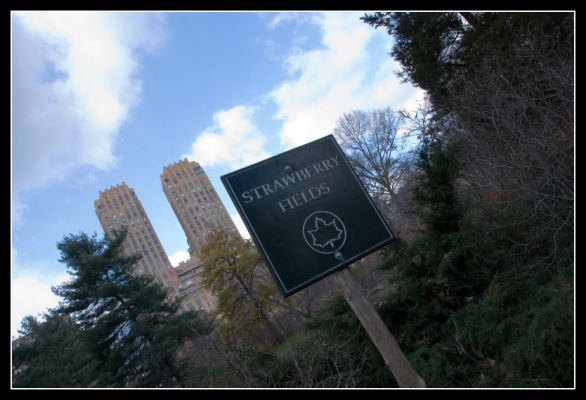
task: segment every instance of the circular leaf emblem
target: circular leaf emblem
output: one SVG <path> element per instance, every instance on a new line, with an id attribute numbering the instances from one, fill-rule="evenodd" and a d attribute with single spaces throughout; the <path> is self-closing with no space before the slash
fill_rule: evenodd
<path id="1" fill-rule="evenodd" d="M 306 243 L 312 250 L 322 254 L 331 254 L 339 250 L 345 244 L 346 238 L 346 229 L 342 220 L 334 213 L 327 211 L 317 211 L 310 214 L 305 220 L 303 224 L 303 236 Z"/>

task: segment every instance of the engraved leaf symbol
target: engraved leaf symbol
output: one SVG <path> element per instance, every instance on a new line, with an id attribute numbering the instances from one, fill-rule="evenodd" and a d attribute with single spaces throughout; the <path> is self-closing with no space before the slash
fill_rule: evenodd
<path id="1" fill-rule="evenodd" d="M 318 216 L 314 221 L 314 225 L 313 229 L 307 231 L 313 239 L 313 246 L 323 248 L 328 247 L 335 248 L 334 242 L 338 240 L 342 237 L 343 230 L 339 229 L 336 223 L 335 218 L 328 222 Z"/>

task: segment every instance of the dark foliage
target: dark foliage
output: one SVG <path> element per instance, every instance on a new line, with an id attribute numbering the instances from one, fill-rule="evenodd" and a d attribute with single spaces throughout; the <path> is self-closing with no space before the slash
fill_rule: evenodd
<path id="1" fill-rule="evenodd" d="M 123 255 L 122 247 L 126 232 L 119 232 L 112 238 L 98 239 L 96 235 L 90 236 L 84 233 L 66 236 L 58 245 L 61 255 L 60 261 L 66 264 L 72 279 L 52 290 L 63 299 L 57 311 L 59 315 L 68 317 L 58 326 L 65 333 L 62 339 L 45 337 L 39 333 L 50 335 L 54 325 L 62 320 L 51 317 L 45 322 L 37 322 L 29 318 L 24 325 L 25 340 L 40 353 L 52 354 L 64 345 L 63 341 L 79 348 L 80 354 L 62 366 L 64 372 L 49 383 L 55 386 L 84 386 L 88 384 L 99 387 L 179 387 L 186 378 L 183 374 L 184 368 L 177 360 L 176 353 L 181 344 L 207 332 L 208 324 L 195 312 L 179 313 L 178 301 L 168 297 L 161 287 L 145 275 L 135 275 L 133 265 L 139 257 Z M 38 364 L 29 362 L 27 376 L 37 377 L 27 381 L 30 386 L 44 387 L 48 382 Z M 78 358 L 91 360 L 91 379 L 77 379 L 77 373 L 81 370 Z"/>
<path id="2" fill-rule="evenodd" d="M 43 387 L 47 388 L 80 387 L 85 387 L 92 383 L 95 364 L 88 351 L 88 347 L 81 337 L 79 327 L 72 319 L 52 309 L 44 316 L 44 320 L 40 321 L 31 316 L 24 317 L 20 331 L 21 337 L 12 351 L 13 367 L 13 387 Z"/>

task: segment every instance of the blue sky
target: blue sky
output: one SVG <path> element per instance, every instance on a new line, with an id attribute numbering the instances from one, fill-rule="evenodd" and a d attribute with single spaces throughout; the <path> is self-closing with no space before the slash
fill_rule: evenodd
<path id="1" fill-rule="evenodd" d="M 172 263 L 185 257 L 188 243 L 163 193 L 159 177 L 164 166 L 185 157 L 201 163 L 243 235 L 247 233 L 219 179 L 221 175 L 331 133 L 336 121 L 345 112 L 385 107 L 413 109 L 423 97 L 421 91 L 400 82 L 395 73 L 399 66 L 389 57 L 391 39 L 383 29 L 376 30 L 358 19 L 365 13 L 355 12 L 308 13 L 208 12 L 191 13 L 25 12 L 12 14 L 12 288 L 11 331 L 14 336 L 21 318 L 58 304 L 49 287 L 67 279 L 65 266 L 60 263 L 56 243 L 71 232 L 102 232 L 92 205 L 101 190 L 123 181 L 135 189 Z"/>

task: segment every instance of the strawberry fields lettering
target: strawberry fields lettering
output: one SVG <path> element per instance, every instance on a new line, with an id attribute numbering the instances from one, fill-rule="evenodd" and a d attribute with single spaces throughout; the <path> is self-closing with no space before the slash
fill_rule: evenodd
<path id="1" fill-rule="evenodd" d="M 332 135 L 324 137 L 222 176 L 222 180 L 253 240 L 262 254 L 271 273 L 284 296 L 288 296 L 361 258 L 393 240 L 392 233 L 353 171 L 349 162 Z"/>
<path id="2" fill-rule="evenodd" d="M 248 204 L 279 192 L 279 191 L 309 180 L 317 180 L 321 174 L 340 166 L 338 155 L 328 157 L 310 165 L 284 175 L 275 179 L 271 182 L 262 184 L 244 191 L 240 195 L 246 205 Z M 283 213 L 310 202 L 331 192 L 330 187 L 324 182 L 316 182 L 316 184 L 306 189 L 280 200 L 276 202 L 279 210 Z"/>

